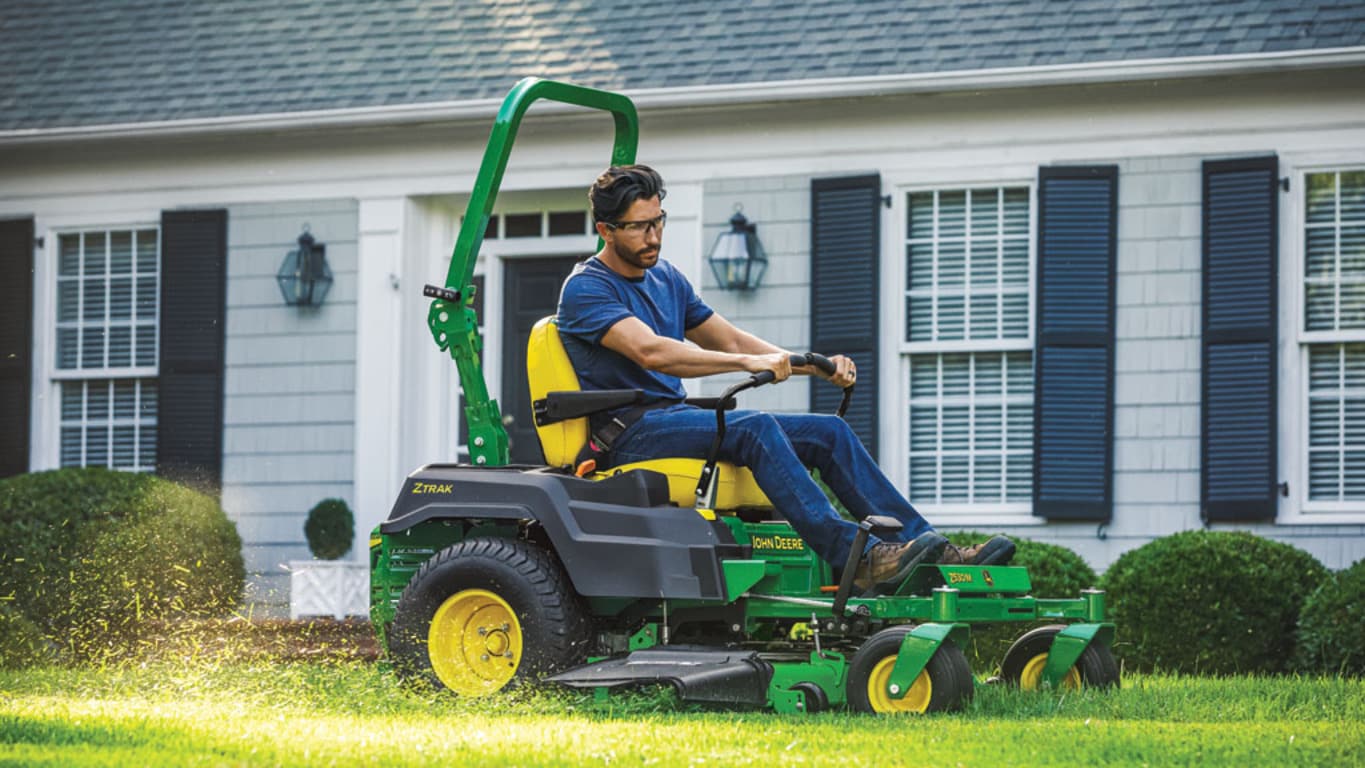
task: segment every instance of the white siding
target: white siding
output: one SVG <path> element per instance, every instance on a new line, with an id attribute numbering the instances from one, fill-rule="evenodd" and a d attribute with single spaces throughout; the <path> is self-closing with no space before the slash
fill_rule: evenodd
<path id="1" fill-rule="evenodd" d="M 357 205 L 353 199 L 232 206 L 229 210 L 223 485 L 222 504 L 242 535 L 248 575 L 248 599 L 257 615 L 288 615 L 288 573 L 283 566 L 289 560 L 310 558 L 302 528 L 308 510 L 324 498 L 339 497 L 353 504 L 356 327 Z M 324 244 L 335 282 L 322 307 L 304 308 L 285 306 L 274 276 L 306 223 L 317 240 Z"/>

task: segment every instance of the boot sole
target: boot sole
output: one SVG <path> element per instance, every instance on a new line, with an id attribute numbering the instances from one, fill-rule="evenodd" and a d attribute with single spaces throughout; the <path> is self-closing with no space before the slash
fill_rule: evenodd
<path id="1" fill-rule="evenodd" d="M 918 565 L 937 562 L 949 543 L 946 538 L 935 534 L 919 536 L 914 543 L 918 543 L 923 539 L 928 539 L 917 551 L 913 549 L 902 558 L 901 565 L 897 572 L 891 577 L 879 582 L 874 586 L 874 590 L 881 594 L 892 592 L 903 582 Z"/>
<path id="2" fill-rule="evenodd" d="M 1016 551 L 1016 547 L 1012 541 L 1004 537 L 994 537 L 985 543 L 975 559 L 968 565 L 983 566 L 1003 566 L 1010 562 Z"/>

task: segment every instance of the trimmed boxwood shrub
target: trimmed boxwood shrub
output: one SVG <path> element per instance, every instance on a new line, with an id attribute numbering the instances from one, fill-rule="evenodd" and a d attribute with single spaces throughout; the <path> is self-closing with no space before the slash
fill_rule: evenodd
<path id="1" fill-rule="evenodd" d="M 239 535 L 214 498 L 154 476 L 90 468 L 71 468 L 0 479 L 0 582 L 14 591 L 11 606 L 72 660 L 88 659 L 127 649 L 145 624 L 180 618 L 222 616 L 240 604 L 245 578 Z"/>
<path id="2" fill-rule="evenodd" d="M 1184 532 L 1152 541 L 1121 556 L 1106 572 L 1103 583 L 1121 644 L 1115 649 L 1127 665 L 1141 669 L 1203 674 L 1276 673 L 1286 670 L 1293 656 L 1295 629 L 1305 598 L 1327 578 L 1327 569 L 1311 555 L 1295 547 L 1242 532 L 1200 531 Z"/>
<path id="3" fill-rule="evenodd" d="M 1080 590 L 1095 587 L 1099 581 L 1093 569 L 1076 552 L 1062 546 L 1012 536 L 1017 548 L 1015 556 L 1009 565 L 1027 567 L 1033 588 L 1032 595 L 1036 597 L 1079 597 Z M 1055 621 L 1008 624 L 980 625 L 972 628 L 970 647 L 965 649 L 974 669 L 985 670 L 998 667 L 1010 645 L 1030 629 Z M 986 541 L 992 535 L 971 531 L 946 534 L 952 544 L 962 548 Z"/>
<path id="4" fill-rule="evenodd" d="M 329 498 L 320 502 L 311 509 L 305 523 L 304 529 L 310 552 L 319 560 L 337 560 L 351 550 L 354 536 L 354 516 L 344 500 L 336 498 Z"/>
<path id="5" fill-rule="evenodd" d="M 1296 654 L 1296 668 L 1304 672 L 1365 676 L 1365 560 L 1361 560 L 1345 570 L 1335 573 L 1306 599 L 1300 617 Z"/>
<path id="6" fill-rule="evenodd" d="M 50 655 L 47 641 L 40 630 L 24 616 L 6 604 L 0 604 L 0 669 L 15 669 L 39 664 L 48 660 Z"/>

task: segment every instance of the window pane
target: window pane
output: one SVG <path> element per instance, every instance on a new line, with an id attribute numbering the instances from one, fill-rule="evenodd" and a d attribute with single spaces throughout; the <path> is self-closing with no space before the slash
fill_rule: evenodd
<path id="1" fill-rule="evenodd" d="M 1336 213 L 1336 173 L 1321 173 L 1319 174 L 1306 174 L 1306 220 L 1309 224 L 1334 222 Z"/>
<path id="2" fill-rule="evenodd" d="M 1359 226 L 1343 226 L 1341 230 L 1340 243 L 1340 268 L 1343 277 L 1352 278 L 1365 277 L 1365 227 Z"/>
<path id="3" fill-rule="evenodd" d="M 157 271 L 159 243 L 159 230 L 151 229 L 137 231 L 137 270 L 139 274 L 152 274 Z"/>
<path id="4" fill-rule="evenodd" d="M 933 248 L 931 243 L 922 243 L 920 244 L 910 244 L 907 249 L 907 255 L 909 266 L 907 273 L 907 290 L 913 290 L 920 289 L 924 290 L 933 289 Z"/>
<path id="5" fill-rule="evenodd" d="M 80 234 L 64 234 L 59 236 L 59 275 L 69 277 L 79 276 L 80 272 Z"/>
<path id="6" fill-rule="evenodd" d="M 971 191 L 971 232 L 973 237 L 984 236 L 994 237 L 999 231 L 999 211 L 1000 192 L 996 189 Z"/>
<path id="7" fill-rule="evenodd" d="M 58 329 L 57 336 L 57 368 L 62 369 L 75 369 L 78 365 L 78 331 L 74 328 Z"/>
<path id="8" fill-rule="evenodd" d="M 113 326 L 109 330 L 108 366 L 116 368 L 121 367 L 129 367 L 133 364 L 132 335 L 132 328 L 128 326 Z"/>
<path id="9" fill-rule="evenodd" d="M 1343 223 L 1356 222 L 1365 223 L 1365 171 L 1353 171 L 1340 173 L 1340 216 Z"/>
<path id="10" fill-rule="evenodd" d="M 60 463 L 62 467 L 82 466 L 82 429 L 78 426 L 61 428 L 60 447 Z"/>
<path id="11" fill-rule="evenodd" d="M 1309 351 L 1308 433 L 1307 437 L 1309 462 L 1309 496 L 1310 500 L 1341 501 L 1365 499 L 1365 462 L 1360 449 L 1365 443 L 1365 343 L 1311 345 Z"/>
<path id="12" fill-rule="evenodd" d="M 1306 275 L 1311 278 L 1325 278 L 1330 279 L 1334 277 L 1336 268 L 1336 233 L 1334 228 L 1328 227 L 1314 227 L 1307 230 L 1305 240 L 1306 259 L 1305 263 Z"/>
<path id="13" fill-rule="evenodd" d="M 929 192 L 914 193 L 909 196 L 909 214 L 908 229 L 909 237 L 913 239 L 929 239 L 933 237 L 933 201 L 934 193 Z"/>
<path id="14" fill-rule="evenodd" d="M 1335 285 L 1328 283 L 1311 283 L 1306 286 L 1305 324 L 1308 330 L 1333 330 L 1337 327 L 1335 321 L 1336 305 L 1336 290 Z"/>
<path id="15" fill-rule="evenodd" d="M 549 232 L 550 236 L 571 235 L 582 235 L 588 231 L 587 223 L 588 215 L 586 211 L 569 211 L 565 212 L 549 212 Z"/>
<path id="16" fill-rule="evenodd" d="M 88 232 L 83 235 L 84 240 L 83 247 L 84 274 L 88 277 L 93 276 L 103 276 L 106 271 L 106 234 L 102 232 L 94 233 Z"/>
<path id="17" fill-rule="evenodd" d="M 965 237 L 966 211 L 966 191 L 952 191 L 939 193 L 938 224 L 938 238 L 942 241 L 954 239 L 960 240 Z"/>
<path id="18" fill-rule="evenodd" d="M 110 272 L 115 275 L 132 273 L 133 268 L 133 233 L 129 231 L 118 231 L 110 233 Z"/>
<path id="19" fill-rule="evenodd" d="M 156 334 L 155 325 L 137 325 L 136 330 L 136 366 L 153 366 L 157 364 Z"/>
<path id="20" fill-rule="evenodd" d="M 109 309 L 109 316 L 111 320 L 125 320 L 131 318 L 133 306 L 133 287 L 131 278 L 117 278 L 110 281 Z"/>
<path id="21" fill-rule="evenodd" d="M 111 466 L 115 468 L 147 471 L 154 470 L 156 422 L 155 384 L 153 380 L 115 379 L 98 379 L 86 382 L 70 381 L 62 382 L 61 433 L 61 462 L 63 466 Z"/>
<path id="22" fill-rule="evenodd" d="M 1000 273 L 999 243 L 998 239 L 982 240 L 973 239 L 969 248 L 969 281 L 971 286 L 975 288 L 988 288 L 996 286 Z"/>
<path id="23" fill-rule="evenodd" d="M 1365 279 L 1357 282 L 1345 282 L 1340 286 L 1339 303 L 1338 329 L 1360 329 L 1365 328 Z"/>
<path id="24" fill-rule="evenodd" d="M 78 280 L 63 278 L 58 280 L 57 313 L 58 322 L 71 322 L 77 320 L 79 315 L 79 298 L 80 284 Z"/>
<path id="25" fill-rule="evenodd" d="M 504 215 L 504 233 L 506 238 L 535 237 L 540 237 L 542 233 L 541 228 L 542 214 L 538 213 L 510 214 Z"/>
<path id="26" fill-rule="evenodd" d="M 101 368 L 105 367 L 104 353 L 105 329 L 101 327 L 87 327 L 82 330 L 81 335 L 82 340 L 81 349 L 81 368 Z"/>
<path id="27" fill-rule="evenodd" d="M 83 305 L 82 319 L 88 322 L 105 322 L 105 289 L 106 281 L 102 278 L 96 279 L 85 279 L 84 284 Z"/>

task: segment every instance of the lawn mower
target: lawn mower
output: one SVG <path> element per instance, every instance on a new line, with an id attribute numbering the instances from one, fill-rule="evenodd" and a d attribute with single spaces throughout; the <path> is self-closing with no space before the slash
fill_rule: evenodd
<path id="1" fill-rule="evenodd" d="M 512 88 L 497 116 L 443 286 L 428 286 L 430 331 L 458 365 L 468 427 L 470 463 L 425 465 L 408 476 L 388 518 L 371 535 L 371 619 L 398 676 L 475 697 L 526 683 L 548 682 L 609 696 L 612 691 L 640 685 L 670 685 L 683 702 L 809 713 L 839 706 L 875 714 L 958 710 L 973 696 L 975 681 L 963 650 L 973 625 L 1056 621 L 1023 634 L 1008 650 L 1001 667 L 1003 681 L 1022 688 L 1118 685 L 1103 592 L 1088 589 L 1075 599 L 1035 599 L 1026 568 L 927 564 L 916 567 L 901 583 L 860 590 L 853 577 L 869 536 L 892 536 L 900 522 L 876 516 L 861 520 L 848 562 L 838 570 L 816 556 L 759 489 L 748 469 L 716 460 L 726 416 L 739 394 L 772 382 L 771 373 L 759 373 L 696 405 L 716 410 L 717 436 L 707 459 L 663 459 L 600 469 L 576 459 L 589 436 L 589 416 L 641 402 L 638 390 L 581 391 L 552 316 L 535 325 L 528 346 L 528 375 L 544 466 L 510 465 L 503 421 L 483 379 L 471 273 L 520 122 L 531 102 L 544 99 L 610 112 L 615 122 L 612 165 L 633 163 L 638 140 L 636 108 L 624 95 L 529 77 Z M 792 362 L 833 370 L 826 358 L 808 352 Z M 853 394 L 845 390 L 840 416 Z"/>

